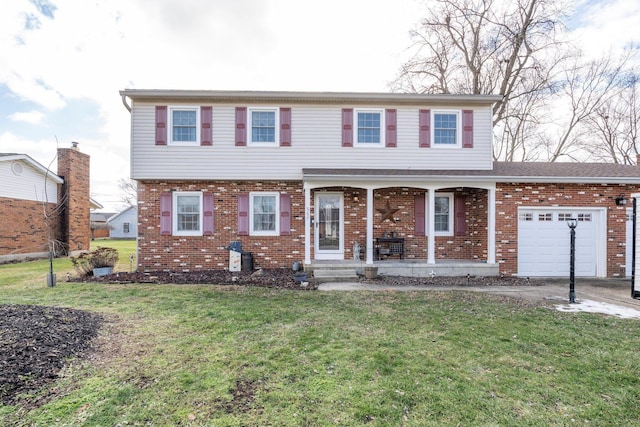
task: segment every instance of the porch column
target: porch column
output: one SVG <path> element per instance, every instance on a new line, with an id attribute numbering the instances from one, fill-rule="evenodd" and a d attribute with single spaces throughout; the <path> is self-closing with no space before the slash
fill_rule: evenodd
<path id="1" fill-rule="evenodd" d="M 373 252 L 374 254 L 373 245 L 373 189 L 368 188 L 366 198 L 367 202 L 366 229 L 366 265 L 373 265 Z"/>
<path id="2" fill-rule="evenodd" d="M 435 264 L 435 223 L 434 219 L 435 197 L 435 189 L 431 188 L 427 190 L 428 199 L 427 208 L 425 214 L 427 219 L 428 247 L 428 253 L 427 264 Z"/>
<path id="3" fill-rule="evenodd" d="M 310 215 L 310 189 L 306 185 L 304 188 L 304 210 L 305 236 L 304 259 L 304 263 L 307 265 L 311 263 L 310 254 L 311 253 L 310 246 L 311 227 L 312 227 Z"/>
<path id="4" fill-rule="evenodd" d="M 496 191 L 495 187 L 488 189 L 488 218 L 487 253 L 487 264 L 495 264 L 496 260 L 495 255 L 495 246 L 496 242 L 495 238 L 496 234 Z"/>

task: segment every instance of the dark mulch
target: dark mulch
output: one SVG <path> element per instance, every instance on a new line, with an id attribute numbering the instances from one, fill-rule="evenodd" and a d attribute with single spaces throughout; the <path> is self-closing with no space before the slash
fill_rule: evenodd
<path id="1" fill-rule="evenodd" d="M 70 358 L 82 356 L 89 348 L 103 321 L 102 315 L 67 308 L 47 307 L 27 305 L 0 305 L 0 403 L 7 405 L 15 403 L 21 393 L 35 392 L 54 380 Z"/>
<path id="2" fill-rule="evenodd" d="M 242 271 L 238 272 L 231 272 L 227 270 L 203 270 L 188 272 L 172 272 L 164 271 L 124 273 L 117 273 L 99 278 L 73 279 L 78 280 L 112 283 L 142 283 L 165 284 L 199 284 L 238 285 L 289 289 L 312 290 L 317 289 L 318 282 L 312 278 L 308 279 L 306 284 L 295 281 L 292 270 L 284 268 L 276 268 L 274 269 L 259 269 L 253 272 Z M 514 286 L 542 284 L 542 282 L 516 277 L 464 276 L 408 277 L 379 275 L 376 279 L 365 279 L 364 276 L 359 276 L 359 281 L 366 283 L 373 283 L 400 286 L 428 285 L 435 286 Z"/>

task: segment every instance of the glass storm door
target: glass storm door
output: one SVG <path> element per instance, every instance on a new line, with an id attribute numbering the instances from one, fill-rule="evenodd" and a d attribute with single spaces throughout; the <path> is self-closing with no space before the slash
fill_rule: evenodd
<path id="1" fill-rule="evenodd" d="M 322 260 L 338 259 L 342 260 L 344 256 L 343 231 L 343 193 L 317 193 L 315 200 L 315 258 Z"/>

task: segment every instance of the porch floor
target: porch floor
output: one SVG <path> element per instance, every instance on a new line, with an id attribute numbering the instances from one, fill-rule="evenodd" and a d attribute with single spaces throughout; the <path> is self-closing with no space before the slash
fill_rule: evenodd
<path id="1" fill-rule="evenodd" d="M 435 264 L 430 264 L 425 260 L 374 260 L 372 264 L 367 264 L 362 260 L 313 260 L 310 264 L 304 265 L 304 270 L 309 273 L 313 273 L 314 270 L 319 269 L 327 270 L 332 269 L 354 269 L 358 275 L 364 275 L 364 267 L 378 267 L 378 275 L 414 277 L 447 276 L 499 276 L 499 264 L 489 264 L 485 262 L 465 260 L 437 260 Z"/>

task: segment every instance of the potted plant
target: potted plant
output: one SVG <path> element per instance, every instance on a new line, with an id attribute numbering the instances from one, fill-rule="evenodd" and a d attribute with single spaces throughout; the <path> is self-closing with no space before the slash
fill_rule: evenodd
<path id="1" fill-rule="evenodd" d="M 83 277 L 92 275 L 95 277 L 105 276 L 113 273 L 113 269 L 118 261 L 118 253 L 115 248 L 98 247 L 96 250 L 85 253 L 77 257 L 72 257 L 72 262 L 77 272 Z"/>

